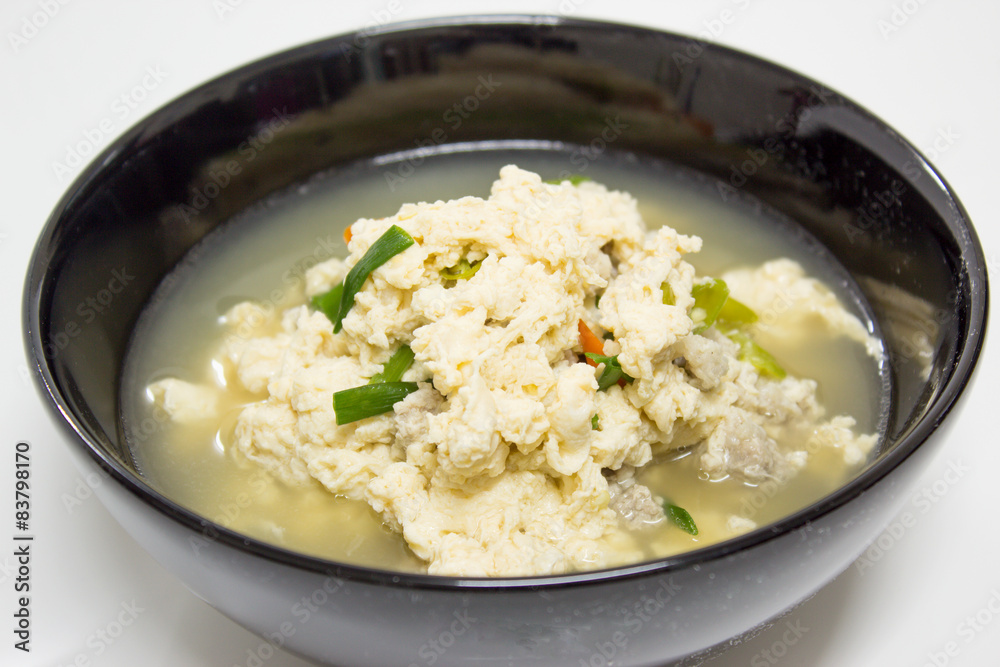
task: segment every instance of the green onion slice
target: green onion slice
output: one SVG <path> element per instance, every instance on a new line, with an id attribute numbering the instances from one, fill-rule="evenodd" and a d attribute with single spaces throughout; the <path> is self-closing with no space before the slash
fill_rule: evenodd
<path id="1" fill-rule="evenodd" d="M 746 305 L 730 296 L 729 296 L 718 313 L 717 322 L 733 327 L 736 326 L 745 326 L 755 323 L 758 319 L 757 314 Z"/>
<path id="2" fill-rule="evenodd" d="M 762 374 L 778 379 L 784 378 L 787 374 L 774 357 L 745 334 L 738 331 L 728 331 L 724 334 L 740 346 L 738 358 L 743 361 L 748 361 Z"/>
<path id="3" fill-rule="evenodd" d="M 324 294 L 319 294 L 312 297 L 311 302 L 312 306 L 317 310 L 324 313 L 331 322 L 335 322 L 339 311 L 344 285 L 340 283 Z"/>
<path id="4" fill-rule="evenodd" d="M 415 354 L 408 345 L 403 345 L 395 351 L 388 361 L 384 364 L 382 370 L 378 373 L 370 378 L 369 384 L 374 384 L 392 382 L 399 382 L 405 372 L 412 364 Z"/>
<path id="5" fill-rule="evenodd" d="M 669 502 L 664 502 L 664 510 L 671 521 L 682 530 L 693 536 L 698 535 L 699 531 L 693 519 L 688 511 L 680 507 Z"/>
<path id="6" fill-rule="evenodd" d="M 725 282 L 719 279 L 709 278 L 707 282 L 700 283 L 693 286 L 691 294 L 694 299 L 694 305 L 691 311 L 690 315 L 695 324 L 693 333 L 700 334 L 713 324 L 728 298 L 729 290 Z"/>
<path id="7" fill-rule="evenodd" d="M 396 403 L 403 400 L 411 393 L 417 391 L 418 387 L 417 382 L 383 382 L 365 385 L 333 393 L 333 405 L 336 415 L 336 424 L 342 425 L 391 411 Z"/>
<path id="8" fill-rule="evenodd" d="M 711 278 L 706 282 L 694 285 L 691 292 L 694 302 L 690 315 L 695 324 L 693 333 L 700 334 L 717 322 L 727 328 L 734 328 L 752 324 L 758 320 L 757 314 L 744 304 L 729 296 L 729 288 L 723 280 Z M 661 285 L 663 296 L 663 303 L 667 305 L 676 305 L 676 297 L 668 281 L 664 281 Z"/>
<path id="9" fill-rule="evenodd" d="M 664 305 L 676 305 L 676 300 L 675 295 L 671 286 L 666 280 L 661 285 L 661 289 L 663 294 L 662 301 Z"/>
<path id="10" fill-rule="evenodd" d="M 599 416 L 596 412 L 592 417 L 591 422 L 592 430 L 601 430 Z"/>
<path id="11" fill-rule="evenodd" d="M 572 174 L 565 177 L 560 177 L 543 181 L 548 184 L 559 185 L 565 181 L 569 181 L 571 185 L 575 186 L 587 181 L 592 180 L 588 177 L 580 174 Z"/>
<path id="12" fill-rule="evenodd" d="M 620 365 L 617 355 L 611 356 L 594 353 L 585 353 L 585 356 L 598 364 L 604 364 L 605 368 L 598 380 L 598 391 L 605 391 L 611 386 L 621 380 L 630 383 L 635 379 L 625 373 Z"/>
<path id="13" fill-rule="evenodd" d="M 440 271 L 440 275 L 447 280 L 466 280 L 474 276 L 481 266 L 483 260 L 481 259 L 471 263 L 464 257 L 455 265 Z"/>
<path id="14" fill-rule="evenodd" d="M 415 243 L 414 239 L 406 232 L 396 225 L 392 225 L 384 234 L 372 244 L 364 255 L 345 277 L 343 290 L 339 309 L 334 325 L 334 333 L 338 333 L 342 328 L 342 321 L 352 306 L 356 295 L 372 272 L 390 259 Z"/>

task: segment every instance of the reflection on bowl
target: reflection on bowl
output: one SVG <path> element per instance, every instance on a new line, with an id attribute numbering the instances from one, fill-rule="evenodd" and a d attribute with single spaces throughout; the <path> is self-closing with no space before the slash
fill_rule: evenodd
<path id="1" fill-rule="evenodd" d="M 102 469 L 113 481 L 96 489 L 106 506 L 138 542 L 198 595 L 269 642 L 322 662 L 345 665 L 506 663 L 654 665 L 701 655 L 799 603 L 849 565 L 897 511 L 954 419 L 952 413 L 973 373 L 984 336 L 987 302 L 983 253 L 960 203 L 921 156 L 880 121 L 833 91 L 789 71 L 722 47 L 705 46 L 696 58 L 688 57 L 688 37 L 610 24 L 526 17 L 455 20 L 406 25 L 371 35 L 360 48 L 355 35 L 340 36 L 270 57 L 207 83 L 140 122 L 88 167 L 56 208 L 37 244 L 25 287 L 26 346 L 46 403 L 67 434 L 68 450 L 84 470 Z M 838 491 L 776 523 L 705 549 L 613 570 L 521 579 L 463 579 L 387 572 L 313 558 L 250 539 L 195 515 L 158 492 L 139 474 L 122 437 L 118 412 L 119 380 L 128 337 L 151 292 L 188 249 L 235 213 L 315 174 L 363 159 L 385 160 L 404 178 L 420 151 L 487 150 L 500 144 L 580 148 L 581 157 L 606 151 L 611 141 L 615 149 L 693 168 L 715 183 L 720 197 L 751 195 L 794 220 L 824 244 L 861 287 L 885 336 L 893 386 L 881 448 L 863 470 Z M 108 286 L 115 271 L 129 278 L 99 316 L 83 321 L 75 306 Z"/>

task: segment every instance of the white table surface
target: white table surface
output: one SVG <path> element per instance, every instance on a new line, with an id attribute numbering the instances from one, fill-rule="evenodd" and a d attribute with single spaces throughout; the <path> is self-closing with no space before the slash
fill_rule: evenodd
<path id="1" fill-rule="evenodd" d="M 356 0 L 350 3 L 301 0 L 175 0 L 168 2 L 6 0 L 0 9 L 0 57 L 3 213 L 0 217 L 0 296 L 6 317 L 0 324 L 0 515 L 6 528 L 0 529 L 0 664 L 21 666 L 244 665 L 260 641 L 200 601 L 142 551 L 85 489 L 26 374 L 20 323 L 21 290 L 28 257 L 43 222 L 80 167 L 60 176 L 54 167 L 71 145 L 90 135 L 101 148 L 115 135 L 179 94 L 238 65 L 305 42 L 373 24 L 378 16 L 404 20 L 474 11 L 552 13 L 620 21 L 697 34 L 792 67 L 861 103 L 923 149 L 960 196 L 977 227 L 994 275 L 1000 261 L 1000 229 L 996 209 L 1000 134 L 997 130 L 1000 95 L 1000 4 L 963 0 L 847 0 L 818 3 L 788 0 L 711 0 L 699 3 L 574 0 L 460 3 L 443 0 Z M 989 666 L 1000 664 L 1000 534 L 998 530 L 1000 447 L 993 406 L 1000 389 L 996 341 L 991 341 L 963 416 L 907 508 L 915 518 L 869 568 L 852 567 L 786 619 L 800 630 L 789 634 L 784 623 L 708 664 L 714 667 L 779 664 L 842 667 L 913 665 Z M 14 444 L 30 441 L 32 486 L 31 653 L 16 651 L 11 626 L 16 602 L 13 546 Z M 144 99 L 129 108 L 120 101 L 151 72 L 158 72 Z M 266 662 L 269 667 L 306 666 L 303 660 L 280 652 Z M 969 468 L 960 478 L 945 475 L 953 463 Z M 76 494 L 84 498 L 70 507 L 65 501 Z"/>

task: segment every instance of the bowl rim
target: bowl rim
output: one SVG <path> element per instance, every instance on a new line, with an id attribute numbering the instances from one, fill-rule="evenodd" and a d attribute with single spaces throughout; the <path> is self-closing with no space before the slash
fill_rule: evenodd
<path id="1" fill-rule="evenodd" d="M 951 411 L 972 379 L 984 342 L 989 309 L 985 255 L 965 208 L 944 178 L 917 149 L 882 120 L 846 96 L 790 68 L 752 54 L 684 34 L 627 23 L 549 15 L 499 13 L 434 17 L 390 23 L 327 37 L 269 54 L 225 72 L 195 86 L 144 116 L 96 155 L 70 184 L 50 214 L 40 234 L 28 264 L 23 301 L 24 345 L 43 401 L 70 435 L 71 446 L 81 446 L 91 460 L 126 490 L 147 505 L 187 528 L 238 550 L 293 568 L 360 582 L 428 590 L 527 591 L 607 583 L 647 576 L 667 576 L 685 569 L 731 557 L 803 528 L 859 497 L 907 460 L 934 432 Z M 826 89 L 875 123 L 878 133 L 888 136 L 916 160 L 922 172 L 930 173 L 934 187 L 954 205 L 956 214 L 945 220 L 961 252 L 969 284 L 967 336 L 960 338 L 948 378 L 916 424 L 890 449 L 841 487 L 805 507 L 751 531 L 711 545 L 636 564 L 562 574 L 515 577 L 473 577 L 434 575 L 381 569 L 330 560 L 287 549 L 238 532 L 207 519 L 167 497 L 104 450 L 62 397 L 45 355 L 40 332 L 40 302 L 50 248 L 63 221 L 87 186 L 98 178 L 119 152 L 125 151 L 153 122 L 166 117 L 186 101 L 229 80 L 272 69 L 282 61 L 307 59 L 315 52 L 334 51 L 338 44 L 386 36 L 439 31 L 446 28 L 499 29 L 543 26 L 611 32 L 622 31 L 645 36 L 664 36 L 701 45 L 707 51 L 752 63 L 755 67 L 774 70 Z"/>

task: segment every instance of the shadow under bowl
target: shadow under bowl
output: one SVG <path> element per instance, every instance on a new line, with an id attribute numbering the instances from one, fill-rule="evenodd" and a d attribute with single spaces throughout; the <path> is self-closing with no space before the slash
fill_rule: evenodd
<path id="1" fill-rule="evenodd" d="M 654 665 L 701 655 L 796 605 L 848 567 L 899 510 L 934 451 L 945 438 L 984 341 L 988 283 L 982 250 L 961 204 L 938 174 L 912 146 L 858 105 L 809 79 L 760 59 L 672 34 L 613 24 L 539 17 L 482 17 L 405 24 L 369 34 L 344 35 L 274 55 L 210 81 L 142 120 L 87 167 L 57 206 L 39 238 L 29 269 L 24 297 L 25 346 L 46 404 L 66 434 L 68 450 L 83 469 L 107 476 L 96 495 L 134 538 L 201 598 L 275 645 L 329 664 L 603 664 L 613 650 L 615 665 Z M 711 547 L 629 567 L 548 577 L 484 580 L 392 573 L 304 556 L 240 535 L 198 516 L 156 491 L 135 469 L 121 433 L 118 409 L 123 356 L 138 315 L 160 281 L 194 244 L 237 212 L 316 174 L 361 160 L 411 151 L 482 150 L 507 142 L 594 148 L 613 122 L 621 128 L 613 148 L 674 163 L 712 178 L 722 199 L 735 192 L 755 198 L 789 217 L 822 242 L 858 283 L 884 333 L 892 388 L 882 445 L 863 470 L 836 492 L 776 523 Z M 114 296 L 98 316 L 84 320 L 77 305 L 103 291 Z M 928 305 L 919 317 L 885 293 L 916 295 Z"/>

